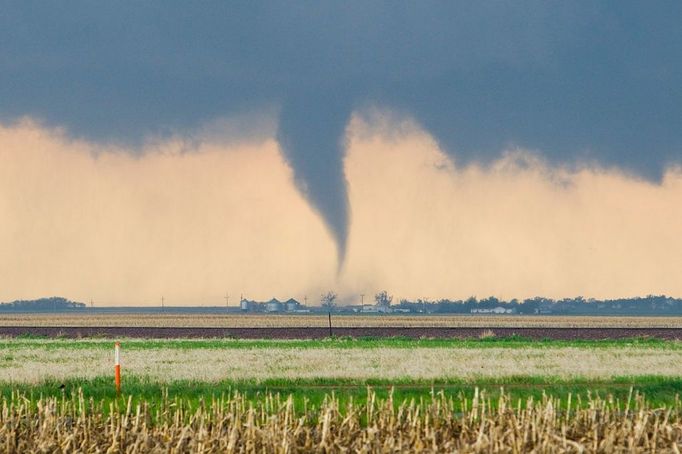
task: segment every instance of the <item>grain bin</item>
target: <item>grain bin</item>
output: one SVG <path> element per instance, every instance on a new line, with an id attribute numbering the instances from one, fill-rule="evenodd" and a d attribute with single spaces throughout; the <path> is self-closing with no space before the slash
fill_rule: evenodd
<path id="1" fill-rule="evenodd" d="M 273 299 L 267 302 L 266 305 L 266 312 L 279 312 L 283 310 L 283 304 L 279 301 L 278 300 L 273 298 Z"/>
<path id="2" fill-rule="evenodd" d="M 294 312 L 298 310 L 300 306 L 299 302 L 292 298 L 287 301 L 286 302 L 286 311 L 289 312 Z"/>

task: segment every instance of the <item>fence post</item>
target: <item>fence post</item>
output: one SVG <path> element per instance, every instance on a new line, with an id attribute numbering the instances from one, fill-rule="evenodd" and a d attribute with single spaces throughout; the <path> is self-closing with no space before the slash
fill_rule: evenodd
<path id="1" fill-rule="evenodd" d="M 120 354 L 120 343 L 116 341 L 115 346 L 115 384 L 117 396 L 121 394 L 121 377 Z"/>

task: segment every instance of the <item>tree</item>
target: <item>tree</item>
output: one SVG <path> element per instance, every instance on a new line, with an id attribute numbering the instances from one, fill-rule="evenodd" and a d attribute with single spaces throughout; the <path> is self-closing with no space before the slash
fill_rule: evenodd
<path id="1" fill-rule="evenodd" d="M 336 303 L 337 294 L 332 291 L 330 291 L 325 294 L 321 296 L 321 303 L 322 307 L 325 307 L 330 311 L 335 307 Z"/>
<path id="2" fill-rule="evenodd" d="M 388 294 L 386 290 L 380 292 L 375 295 L 375 301 L 378 306 L 390 306 L 391 303 L 393 299 L 393 296 L 389 295 Z"/>

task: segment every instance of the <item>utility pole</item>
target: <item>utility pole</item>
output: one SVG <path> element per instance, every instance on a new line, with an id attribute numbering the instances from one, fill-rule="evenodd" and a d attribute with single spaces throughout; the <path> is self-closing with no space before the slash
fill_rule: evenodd
<path id="1" fill-rule="evenodd" d="M 161 311 L 164 312 L 164 298 L 162 295 L 161 300 Z"/>
<path id="2" fill-rule="evenodd" d="M 226 302 L 226 311 L 228 310 L 229 306 L 229 293 L 226 292 L 226 294 L 224 298 L 225 298 Z"/>
<path id="3" fill-rule="evenodd" d="M 361 305 L 364 306 L 364 296 L 366 295 L 362 294 L 360 295 L 361 297 Z"/>

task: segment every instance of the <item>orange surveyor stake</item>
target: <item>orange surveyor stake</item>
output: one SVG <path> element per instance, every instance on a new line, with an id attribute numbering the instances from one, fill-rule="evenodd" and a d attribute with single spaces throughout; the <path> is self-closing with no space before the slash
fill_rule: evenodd
<path id="1" fill-rule="evenodd" d="M 121 393 L 121 379 L 120 370 L 121 372 L 120 363 L 120 343 L 116 341 L 115 346 L 115 384 L 117 395 Z"/>

